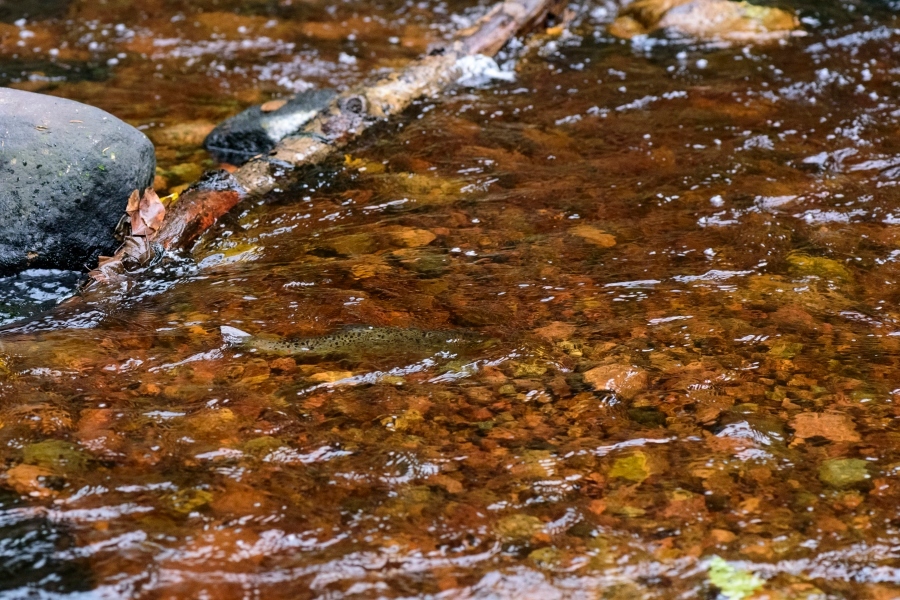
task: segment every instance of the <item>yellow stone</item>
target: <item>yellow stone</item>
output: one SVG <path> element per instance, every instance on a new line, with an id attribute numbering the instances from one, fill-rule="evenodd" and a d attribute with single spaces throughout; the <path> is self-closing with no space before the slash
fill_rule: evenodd
<path id="1" fill-rule="evenodd" d="M 588 242 L 603 248 L 610 248 L 616 246 L 616 240 L 614 236 L 591 226 L 585 225 L 581 225 L 571 229 L 570 234 L 581 238 Z"/>

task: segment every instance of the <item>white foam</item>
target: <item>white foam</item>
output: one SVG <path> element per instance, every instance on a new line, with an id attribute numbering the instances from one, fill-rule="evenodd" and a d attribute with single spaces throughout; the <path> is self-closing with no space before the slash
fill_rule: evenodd
<path id="1" fill-rule="evenodd" d="M 503 70 L 494 59 L 485 55 L 478 54 L 460 58 L 456 63 L 456 67 L 460 74 L 457 83 L 462 86 L 473 87 L 480 87 L 486 85 L 495 80 L 513 82 L 516 78 L 515 72 L 508 70 Z"/>

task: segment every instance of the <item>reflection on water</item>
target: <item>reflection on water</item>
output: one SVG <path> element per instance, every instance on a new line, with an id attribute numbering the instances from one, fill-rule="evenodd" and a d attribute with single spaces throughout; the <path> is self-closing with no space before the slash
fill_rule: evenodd
<path id="1" fill-rule="evenodd" d="M 31 269 L 14 276 L 0 278 L 0 323 L 5 324 L 9 322 L 36 315 L 54 306 L 61 301 L 71 296 L 76 290 L 82 275 L 78 272 L 40 269 Z"/>
<path id="2" fill-rule="evenodd" d="M 614 7 L 591 3 L 566 33 L 508 51 L 499 61 L 517 77 L 427 100 L 324 166 L 224 218 L 193 250 L 148 272 L 122 302 L 73 305 L 11 326 L 2 337 L 0 564 L 0 585 L 11 598 L 93 591 L 93 597 L 671 598 L 760 593 L 775 598 L 890 598 L 900 593 L 898 446 L 900 219 L 896 51 L 900 37 L 886 4 L 794 3 L 810 35 L 766 46 L 719 47 L 654 36 L 622 42 L 605 33 Z M 370 4 L 153 2 L 141 9 L 75 1 L 68 22 L 38 21 L 0 30 L 1 72 L 39 57 L 63 65 L 90 64 L 109 70 L 102 84 L 78 74 L 19 73 L 9 82 L 96 103 L 144 127 L 160 148 L 159 186 L 175 190 L 211 163 L 198 144 L 213 123 L 255 102 L 312 85 L 342 87 L 410 57 L 478 11 L 454 3 Z M 315 360 L 228 346 L 219 332 L 224 325 L 277 340 L 325 337 L 349 325 L 474 333 L 491 343 L 462 354 L 442 347 L 419 355 L 403 344 L 379 353 L 352 346 Z M 9 298 L 54 303 L 73 283 L 32 272 L 8 283 Z"/>

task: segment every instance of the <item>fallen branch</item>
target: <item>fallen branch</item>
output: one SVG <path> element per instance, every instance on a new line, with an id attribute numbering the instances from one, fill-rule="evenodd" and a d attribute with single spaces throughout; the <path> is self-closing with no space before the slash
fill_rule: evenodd
<path id="1" fill-rule="evenodd" d="M 90 275 L 91 279 L 83 291 L 87 292 L 102 288 L 104 283 L 123 281 L 129 270 L 148 264 L 153 257 L 150 247 L 165 250 L 185 248 L 244 198 L 263 195 L 278 186 L 278 182 L 293 168 L 319 163 L 357 137 L 369 127 L 403 111 L 417 98 L 436 95 L 458 78 L 457 61 L 467 56 L 496 54 L 516 33 L 543 22 L 551 15 L 558 15 L 564 5 L 558 0 L 506 0 L 496 6 L 472 27 L 459 33 L 449 44 L 432 50 L 428 55 L 403 69 L 370 85 L 343 93 L 299 132 L 282 140 L 269 155 L 256 157 L 232 174 L 221 171 L 208 174 L 178 198 L 166 213 L 163 223 L 152 235 L 133 236 L 111 257 L 106 258 Z"/>

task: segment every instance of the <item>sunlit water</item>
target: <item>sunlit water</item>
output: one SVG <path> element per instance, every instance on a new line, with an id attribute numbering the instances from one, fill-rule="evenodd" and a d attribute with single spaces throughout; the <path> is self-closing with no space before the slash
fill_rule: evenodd
<path id="1" fill-rule="evenodd" d="M 3 597 L 148 598 L 715 598 L 708 568 L 715 555 L 766 581 L 758 593 L 774 598 L 890 598 L 900 594 L 900 407 L 900 316 L 896 284 L 900 271 L 899 30 L 889 3 L 795 3 L 809 35 L 775 45 L 718 47 L 656 37 L 623 43 L 604 33 L 613 7 L 587 3 L 568 33 L 506 52 L 517 68 L 517 81 L 458 88 L 373 131 L 335 160 L 222 220 L 189 254 L 163 263 L 120 302 L 71 307 L 13 324 L 0 340 L 7 360 L 0 399 L 0 457 L 5 473 L 0 501 L 0 587 Z M 2 82 L 91 102 L 142 126 L 158 145 L 162 192 L 176 189 L 213 164 L 198 146 L 210 125 L 252 103 L 312 85 L 346 86 L 414 57 L 479 11 L 463 4 L 206 2 L 70 3 L 66 20 L 0 24 Z M 403 348 L 374 357 L 360 349 L 314 361 L 244 351 L 224 345 L 220 326 L 282 337 L 323 335 L 350 324 L 475 332 L 493 341 L 472 351 L 409 356 Z M 69 292 L 32 281 L 42 303 Z"/>

